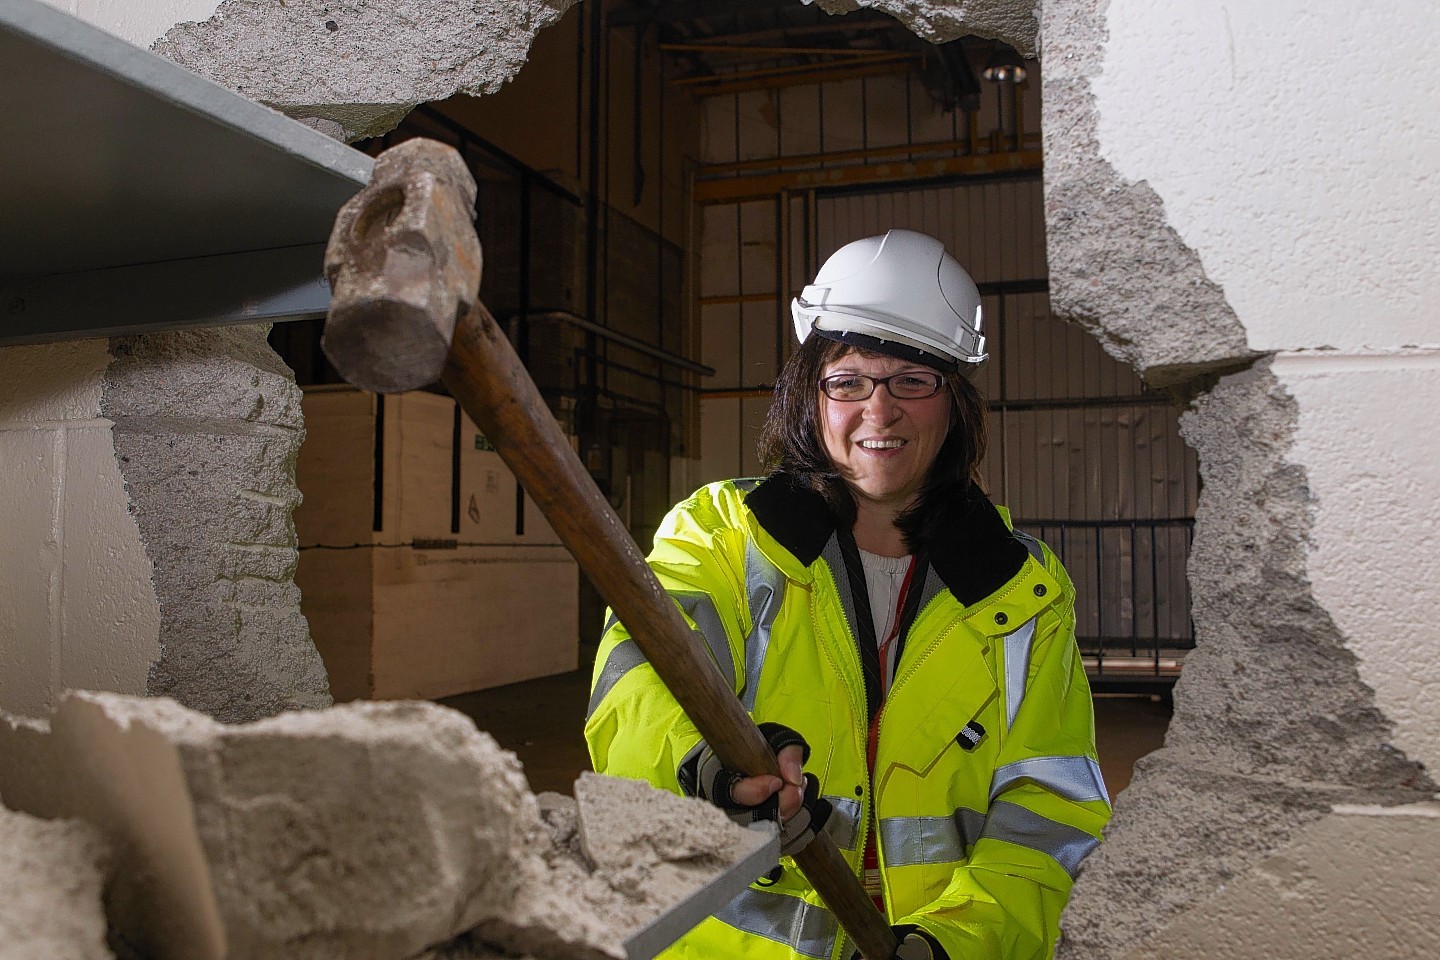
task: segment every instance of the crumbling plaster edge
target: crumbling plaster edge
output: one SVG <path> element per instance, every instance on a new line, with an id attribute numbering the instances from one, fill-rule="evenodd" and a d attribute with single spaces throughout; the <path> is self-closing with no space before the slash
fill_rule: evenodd
<path id="1" fill-rule="evenodd" d="M 1440 769 L 1440 737 L 1432 723 L 1440 685 L 1440 664 L 1414 655 L 1413 638 L 1423 634 L 1431 604 L 1413 588 L 1415 583 L 1434 583 L 1440 566 L 1423 533 L 1431 512 L 1423 494 L 1440 480 L 1440 472 L 1421 437 L 1413 437 L 1387 396 L 1405 395 L 1408 403 L 1430 408 L 1440 397 L 1434 374 L 1440 371 L 1440 347 L 1429 345 L 1344 351 L 1309 349 L 1276 352 L 1269 369 L 1297 405 L 1295 433 L 1287 459 L 1305 474 L 1310 504 L 1305 559 L 1312 600 L 1328 613 L 1357 663 L 1357 672 L 1392 726 L 1390 745 L 1434 773 Z M 1356 553 L 1356 542 L 1384 549 Z"/>
<path id="2" fill-rule="evenodd" d="M 1246 487 L 1259 523 L 1251 543 L 1226 510 L 1237 491 L 1211 486 L 1202 492 L 1194 546 L 1208 561 L 1189 574 L 1197 606 L 1221 594 L 1237 572 L 1222 556 L 1229 548 L 1255 551 L 1241 566 L 1262 578 L 1273 566 L 1285 569 L 1286 585 L 1262 589 L 1255 598 L 1318 630 L 1311 640 L 1325 664 L 1310 682 L 1321 683 L 1319 699 L 1338 698 L 1335 715 L 1312 705 L 1317 725 L 1339 721 L 1337 754 L 1366 757 L 1365 783 L 1353 785 L 1369 802 L 1405 804 L 1433 782 L 1396 747 L 1397 723 L 1367 676 L 1360 645 L 1335 622 L 1311 582 L 1315 510 L 1308 467 L 1294 450 L 1301 409 L 1283 381 L 1296 367 L 1368 369 L 1400 363 L 1434 365 L 1425 350 L 1358 353 L 1257 351 L 1220 285 L 1210 280 L 1198 255 L 1169 223 L 1163 200 L 1147 183 L 1122 178 L 1102 153 L 1092 81 L 1102 69 L 1106 33 L 1104 0 L 1046 0 L 1042 7 L 1042 61 L 1045 70 L 1046 224 L 1053 310 L 1094 333 L 1111 355 L 1135 368 L 1149 384 L 1189 399 L 1187 441 L 1201 453 L 1196 434 L 1207 433 L 1211 455 L 1234 458 L 1225 475 Z M 1264 698 L 1274 680 L 1233 677 L 1227 671 L 1245 666 L 1249 612 L 1224 606 L 1196 611 L 1198 655 L 1180 679 L 1167 749 L 1151 757 L 1149 773 L 1119 798 L 1110 840 L 1081 875 L 1064 927 L 1077 933 L 1062 947 L 1062 957 L 1109 958 L 1148 940 L 1185 912 L 1219 893 L 1229 878 L 1253 869 L 1328 807 L 1323 798 L 1347 799 L 1344 773 L 1286 771 L 1293 782 L 1268 782 L 1264 772 L 1272 751 L 1242 731 L 1225 732 L 1256 710 L 1245 706 L 1227 722 L 1235 697 Z M 1235 851 L 1200 847 L 1187 852 L 1183 872 L 1156 867 L 1145 848 L 1164 840 L 1163 818 L 1214 817 L 1205 829 L 1241 842 Z M 1288 663 L 1291 628 L 1276 623 L 1247 642 L 1275 670 Z M 1265 822 L 1249 828 L 1219 785 L 1234 775 L 1251 784 L 1248 804 Z"/>
<path id="3" fill-rule="evenodd" d="M 1028 8 L 1039 15 L 1046 69 L 1047 226 L 1052 258 L 1052 297 L 1058 313 L 1072 315 L 1106 344 L 1111 353 L 1140 370 L 1155 385 L 1171 385 L 1181 389 L 1199 389 L 1206 379 L 1252 369 L 1263 355 L 1249 347 L 1244 326 L 1226 301 L 1223 291 L 1207 278 L 1197 257 L 1167 223 L 1162 202 L 1146 184 L 1123 181 L 1099 154 L 1088 77 L 1099 67 L 1094 63 L 1096 30 L 1103 32 L 1103 3 L 1096 0 L 1050 0 Z M 319 123 L 329 120 L 349 136 L 360 128 L 369 104 L 298 105 L 296 98 L 245 91 Z M 913 4 L 879 2 L 867 5 L 889 11 L 905 22 Z M 1117 238 L 1110 230 L 1117 217 L 1133 226 L 1133 234 Z M 1153 299 L 1157 290 L 1177 294 L 1177 301 L 1157 305 Z M 1004 39 L 1026 51 L 1024 38 L 1000 35 Z M 857 9 L 861 4 L 839 1 L 826 7 Z M 1086 251 L 1087 257 L 1064 260 L 1067 252 Z M 1014 6 L 998 3 L 980 6 L 983 10 Z"/>

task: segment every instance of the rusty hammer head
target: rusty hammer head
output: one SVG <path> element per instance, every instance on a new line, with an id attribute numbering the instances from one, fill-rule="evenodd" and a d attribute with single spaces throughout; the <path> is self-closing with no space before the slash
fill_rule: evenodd
<path id="1" fill-rule="evenodd" d="M 455 149 L 430 139 L 412 139 L 383 152 L 377 159 L 370 184 L 340 209 L 326 250 L 325 273 L 333 292 L 322 340 L 324 352 L 341 375 L 357 386 L 378 392 L 394 392 L 421 388 L 440 379 L 458 316 L 472 306 L 477 298 L 482 266 L 481 251 L 473 225 L 476 183 Z"/>

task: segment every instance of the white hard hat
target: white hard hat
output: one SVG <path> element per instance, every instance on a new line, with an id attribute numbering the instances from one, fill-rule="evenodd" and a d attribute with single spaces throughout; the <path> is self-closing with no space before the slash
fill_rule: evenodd
<path id="1" fill-rule="evenodd" d="M 955 369 L 972 378 L 986 359 L 980 294 L 973 280 L 937 239 L 914 231 L 893 228 L 884 235 L 853 241 L 830 255 L 810 285 L 791 304 L 797 336 L 802 344 L 812 331 L 824 337 L 945 369 Z"/>

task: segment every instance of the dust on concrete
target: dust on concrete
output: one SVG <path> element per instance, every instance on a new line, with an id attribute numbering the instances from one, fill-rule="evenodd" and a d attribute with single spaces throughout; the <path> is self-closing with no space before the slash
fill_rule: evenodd
<path id="1" fill-rule="evenodd" d="M 100 410 L 114 425 L 114 446 L 134 517 L 153 568 L 154 590 L 160 604 L 160 657 L 151 667 L 145 693 L 170 697 L 225 722 L 251 721 L 289 709 L 321 707 L 331 703 L 324 666 L 310 636 L 293 576 L 299 556 L 291 512 L 300 500 L 293 469 L 304 434 L 299 391 L 293 375 L 266 343 L 268 325 L 246 325 L 112 339 Z"/>
<path id="2" fill-rule="evenodd" d="M 103 960 L 111 956 L 106 947 L 106 920 L 101 905 L 101 893 L 110 851 L 97 830 L 88 824 L 71 820 L 50 821 L 0 808 L 0 960 L 31 960 L 45 956 L 70 960 Z"/>
<path id="3" fill-rule="evenodd" d="M 153 51 L 245 96 L 298 118 L 313 120 L 321 130 L 347 140 L 385 133 L 419 103 L 442 100 L 458 93 L 478 95 L 494 93 L 522 68 L 537 30 L 557 22 L 576 0 L 396 0 L 392 2 L 332 4 L 318 0 L 297 0 L 278 4 L 261 0 L 224 0 L 206 22 L 177 24 L 152 47 Z"/>
<path id="4" fill-rule="evenodd" d="M 412 957 L 534 957 L 540 960 L 624 958 L 626 940 L 756 847 L 756 838 L 708 804 L 663 793 L 643 783 L 588 774 L 577 787 L 578 799 L 530 794 L 519 761 L 455 710 L 420 702 L 367 702 L 283 715 L 246 725 L 224 725 L 169 700 L 82 692 L 62 698 L 48 727 L 32 721 L 0 723 L 0 757 L 15 765 L 0 774 L 6 804 L 31 804 L 27 819 L 50 829 L 69 818 L 76 830 L 102 837 L 110 855 L 104 907 L 117 954 L 138 960 L 405 960 Z M 99 916 L 99 872 L 91 905 Z M 50 781 L 42 790 L 25 781 L 36 776 Z M 61 950 L 54 955 L 111 956 Z"/>
<path id="5" fill-rule="evenodd" d="M 1175 712 L 1163 749 L 1139 761 L 1133 783 L 1119 798 L 1103 846 L 1086 861 L 1064 920 L 1060 957 L 1108 958 L 1119 955 L 1250 871 L 1304 828 L 1341 803 L 1405 804 L 1424 799 L 1436 788 L 1421 767 L 1390 746 L 1392 733 L 1339 630 L 1314 599 L 1305 572 L 1310 503 L 1302 468 L 1287 459 L 1298 410 L 1265 364 L 1221 378 L 1182 418 L 1182 433 L 1199 455 L 1203 482 L 1190 565 L 1197 641 L 1175 690 Z"/>

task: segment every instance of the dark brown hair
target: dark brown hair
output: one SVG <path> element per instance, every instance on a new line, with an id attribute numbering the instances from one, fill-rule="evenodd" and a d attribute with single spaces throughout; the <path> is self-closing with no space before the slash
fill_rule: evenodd
<path id="1" fill-rule="evenodd" d="M 825 449 L 819 425 L 819 380 L 826 366 L 852 351 L 869 357 L 877 354 L 813 334 L 792 354 L 776 381 L 773 399 L 758 444 L 759 459 L 767 472 L 782 471 L 792 474 L 823 495 L 844 523 L 853 523 L 856 512 L 855 501 Z M 979 464 L 985 453 L 987 441 L 986 404 L 974 385 L 956 372 L 941 371 L 951 399 L 954 422 L 939 451 L 914 506 L 896 522 L 912 546 L 925 522 L 943 501 L 964 494 L 970 486 L 981 487 Z"/>

